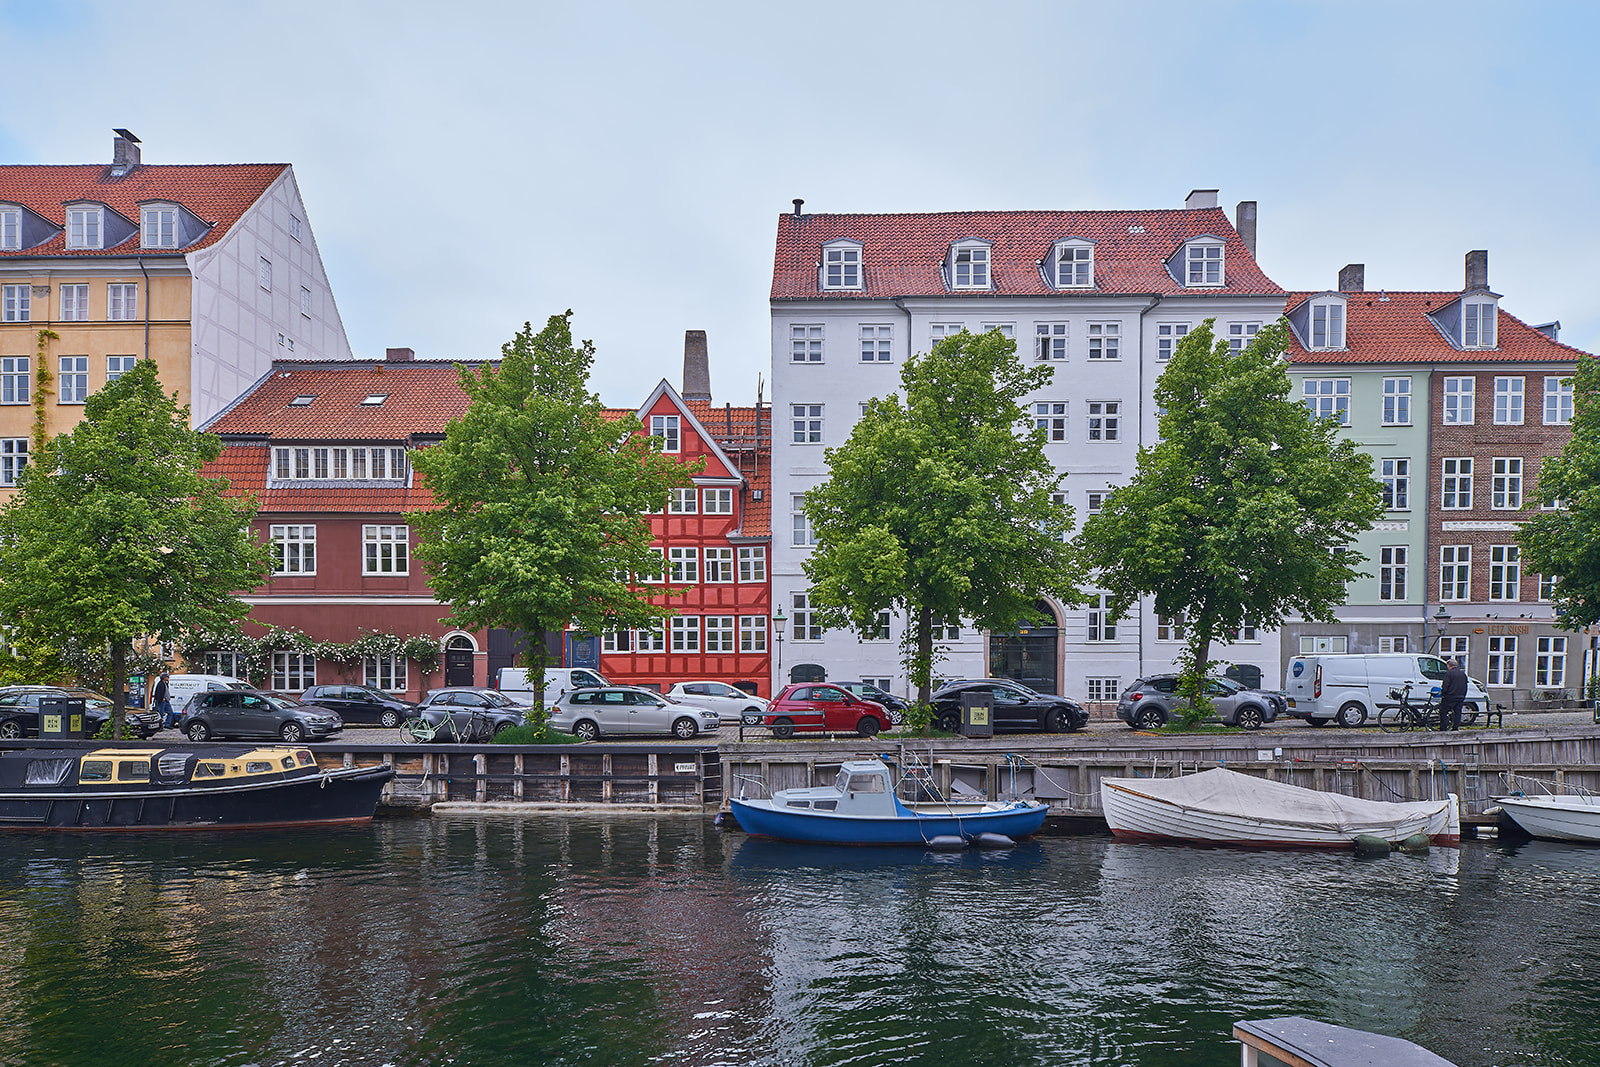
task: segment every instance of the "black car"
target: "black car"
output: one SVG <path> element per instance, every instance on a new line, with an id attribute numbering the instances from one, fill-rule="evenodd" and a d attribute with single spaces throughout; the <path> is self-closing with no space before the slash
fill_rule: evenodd
<path id="1" fill-rule="evenodd" d="M 85 724 L 86 736 L 93 737 L 111 717 L 110 701 L 98 694 L 88 695 L 88 691 L 60 687 L 27 685 L 0 688 L 0 740 L 39 736 L 39 707 L 42 699 L 80 697 L 85 698 Z"/>
<path id="2" fill-rule="evenodd" d="M 498 734 L 512 727 L 522 725 L 527 708 L 495 690 L 479 687 L 447 687 L 429 691 L 418 706 L 416 714 L 435 725 L 442 723 L 445 714 L 449 713 L 454 718 L 458 730 L 463 737 L 469 736 L 474 711 L 489 718 L 491 734 Z"/>
<path id="3" fill-rule="evenodd" d="M 1036 731 L 1041 732 L 1070 732 L 1086 727 L 1089 717 L 1087 711 L 1074 701 L 1060 696 L 1041 694 L 1018 683 L 1003 679 L 975 679 L 948 683 L 933 693 L 931 699 L 934 711 L 934 723 L 939 729 L 953 732 L 961 725 L 962 693 L 991 696 L 993 700 L 993 727 L 996 732 Z"/>
<path id="4" fill-rule="evenodd" d="M 301 701 L 334 710 L 345 723 L 370 723 L 385 727 L 394 727 L 416 714 L 416 705 L 394 697 L 378 689 L 363 685 L 340 684 L 312 686 L 302 694 Z"/>
<path id="5" fill-rule="evenodd" d="M 343 723 L 338 714 L 327 708 L 300 703 L 291 697 L 257 690 L 218 690 L 196 694 L 189 703 L 180 727 L 191 741 L 201 742 L 214 738 L 276 738 L 291 743 L 322 739 L 342 732 Z"/>
<path id="6" fill-rule="evenodd" d="M 860 681 L 845 681 L 833 683 L 849 691 L 858 697 L 882 705 L 889 714 L 892 723 L 897 726 L 902 724 L 909 702 L 902 698 L 886 692 L 872 683 Z"/>

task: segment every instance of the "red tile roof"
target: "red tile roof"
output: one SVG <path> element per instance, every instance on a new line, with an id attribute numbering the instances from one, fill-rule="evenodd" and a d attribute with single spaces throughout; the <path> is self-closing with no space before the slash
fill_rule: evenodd
<path id="1" fill-rule="evenodd" d="M 59 226 L 65 226 L 64 202 L 91 201 L 104 204 L 135 225 L 136 233 L 119 244 L 105 249 L 66 249 L 64 233 L 34 248 L 0 252 L 5 257 L 183 254 L 215 243 L 290 165 L 276 164 L 176 165 L 137 165 L 124 177 L 113 177 L 105 164 L 63 165 L 0 165 L 0 202 L 19 203 Z M 199 240 L 180 250 L 141 250 L 138 232 L 141 201 L 170 201 L 181 205 L 213 227 Z"/>
<path id="2" fill-rule="evenodd" d="M 203 428 L 217 434 L 269 434 L 280 440 L 404 441 L 416 434 L 442 434 L 449 422 L 466 411 L 469 399 L 459 386 L 460 374 L 456 363 L 440 361 L 384 362 L 384 360 L 330 363 L 274 362 L 271 374 Z M 301 396 L 315 397 L 308 405 L 295 406 L 291 402 Z M 384 395 L 382 404 L 362 404 L 368 396 Z"/>
<path id="3" fill-rule="evenodd" d="M 952 242 L 968 237 L 992 241 L 992 290 L 962 295 L 1039 295 L 1092 297 L 1110 292 L 1180 294 L 1281 294 L 1283 290 L 1264 275 L 1221 208 L 1105 211 L 1008 211 L 899 214 L 782 215 L 779 219 L 771 299 L 872 299 L 948 294 L 940 269 Z M 1225 240 L 1225 287 L 1186 288 L 1175 282 L 1164 264 L 1186 240 L 1208 234 Z M 1055 241 L 1075 237 L 1094 241 L 1095 288 L 1082 290 L 1050 288 L 1041 276 L 1037 262 L 1048 257 Z M 863 243 L 863 290 L 820 292 L 817 269 L 823 244 L 841 237 Z"/>
<path id="4" fill-rule="evenodd" d="M 254 493 L 260 513 L 277 514 L 325 513 L 363 513 L 396 514 L 412 510 L 426 510 L 433 507 L 433 497 L 424 487 L 399 485 L 393 487 L 295 484 L 291 487 L 268 489 L 266 485 L 270 448 L 259 445 L 234 445 L 224 448 L 221 456 L 201 470 L 204 477 L 225 477 L 230 482 L 230 496 Z"/>
<path id="5" fill-rule="evenodd" d="M 1461 291 L 1437 292 L 1346 292 L 1346 349 L 1342 351 L 1306 350 L 1293 335 L 1288 356 L 1292 362 L 1322 364 L 1571 362 L 1589 353 L 1553 340 L 1501 308 L 1497 317 L 1497 349 L 1463 349 L 1454 347 L 1427 316 L 1463 296 Z M 1317 293 L 1290 293 L 1284 310 L 1287 315 Z"/>

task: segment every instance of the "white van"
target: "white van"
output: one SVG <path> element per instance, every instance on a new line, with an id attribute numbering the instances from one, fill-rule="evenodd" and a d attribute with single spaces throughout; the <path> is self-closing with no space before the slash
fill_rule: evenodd
<path id="1" fill-rule="evenodd" d="M 586 668 L 546 668 L 544 672 L 544 704 L 547 708 L 568 691 L 579 688 L 609 686 L 609 682 L 597 672 Z M 511 699 L 521 703 L 530 704 L 534 703 L 534 690 L 529 679 L 529 670 L 524 668 L 504 667 L 499 670 L 494 687 Z"/>
<path id="2" fill-rule="evenodd" d="M 1430 693 L 1441 685 L 1447 668 L 1443 660 L 1433 655 L 1406 653 L 1380 653 L 1372 654 L 1324 654 L 1296 656 L 1287 667 L 1284 688 L 1287 698 L 1287 715 L 1305 720 L 1314 727 L 1333 721 L 1342 726 L 1360 726 L 1370 717 L 1375 719 L 1382 705 L 1394 705 L 1389 690 L 1402 688 L 1408 681 L 1412 685 L 1411 699 L 1418 704 L 1428 701 Z M 1462 713 L 1463 723 L 1473 723 L 1480 711 L 1491 708 L 1487 694 L 1477 682 L 1470 679 Z"/>
<path id="3" fill-rule="evenodd" d="M 174 710 L 181 713 L 192 698 L 198 693 L 222 689 L 253 689 L 249 682 L 230 676 L 203 674 L 171 674 L 168 681 L 168 698 Z M 148 688 L 153 692 L 157 679 L 152 677 L 147 683 Z"/>

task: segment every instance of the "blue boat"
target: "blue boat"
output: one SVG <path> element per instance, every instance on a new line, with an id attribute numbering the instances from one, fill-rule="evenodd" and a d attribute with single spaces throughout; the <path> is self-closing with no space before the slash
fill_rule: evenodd
<path id="1" fill-rule="evenodd" d="M 843 762 L 833 785 L 780 790 L 769 799 L 729 798 L 730 808 L 740 827 L 752 835 L 802 843 L 865 845 L 957 846 L 977 842 L 980 835 L 998 835 L 993 843 L 1030 836 L 1040 830 L 1049 811 L 1044 804 L 1026 801 L 966 802 L 940 799 L 906 802 L 896 795 L 890 769 L 883 761 L 875 759 Z"/>

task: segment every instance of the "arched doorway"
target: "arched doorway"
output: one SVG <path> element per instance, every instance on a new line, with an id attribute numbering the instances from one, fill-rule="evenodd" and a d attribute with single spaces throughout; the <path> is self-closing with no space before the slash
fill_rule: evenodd
<path id="1" fill-rule="evenodd" d="M 444 652 L 445 669 L 444 678 L 446 686 L 472 686 L 475 681 L 474 663 L 476 648 L 471 637 L 464 634 L 457 634 L 446 641 Z"/>
<path id="2" fill-rule="evenodd" d="M 826 671 L 822 666 L 814 664 L 800 664 L 790 668 L 790 683 L 817 683 L 826 681 Z"/>
<path id="3" fill-rule="evenodd" d="M 1035 615 L 1013 633 L 990 635 L 990 676 L 1013 679 L 1042 693 L 1056 694 L 1060 692 L 1058 670 L 1060 643 L 1059 620 L 1053 608 L 1042 600 L 1035 605 Z"/>

